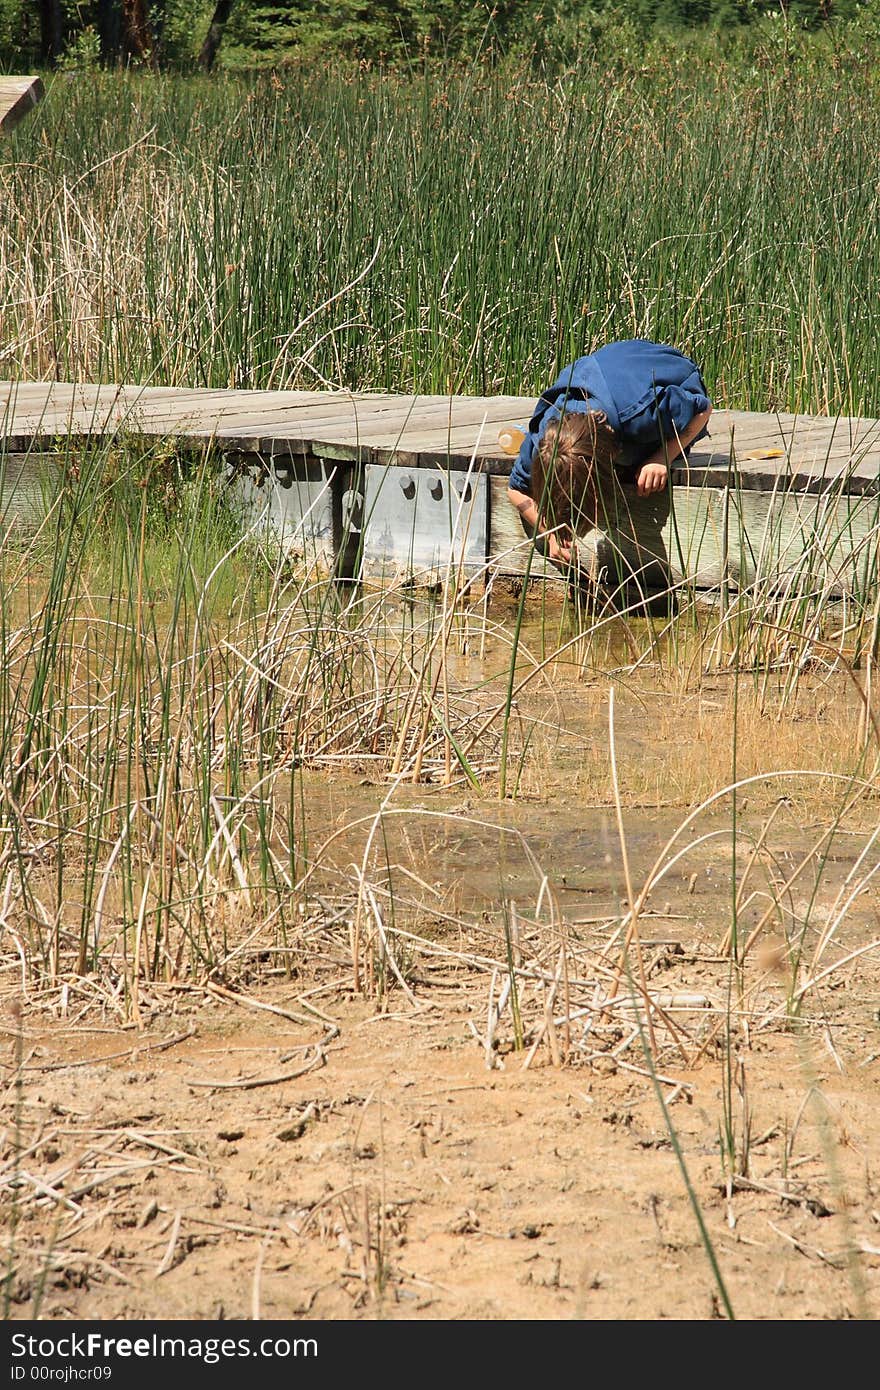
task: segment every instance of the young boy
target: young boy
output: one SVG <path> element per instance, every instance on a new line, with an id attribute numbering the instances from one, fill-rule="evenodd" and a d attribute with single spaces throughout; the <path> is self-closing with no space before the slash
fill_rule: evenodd
<path id="1" fill-rule="evenodd" d="M 548 529 L 546 552 L 550 559 L 565 564 L 571 560 L 571 537 L 601 523 L 619 481 L 634 481 L 641 496 L 662 490 L 668 482 L 668 464 L 686 452 L 694 442 L 705 435 L 712 409 L 698 365 L 672 347 L 638 339 L 610 344 L 568 366 L 539 399 L 510 476 L 508 495 L 529 534 Z"/>

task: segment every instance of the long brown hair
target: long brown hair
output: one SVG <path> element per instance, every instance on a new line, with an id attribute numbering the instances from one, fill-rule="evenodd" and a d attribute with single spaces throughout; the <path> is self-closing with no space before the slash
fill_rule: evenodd
<path id="1" fill-rule="evenodd" d="M 583 413 L 570 412 L 547 426 L 532 463 L 531 491 L 545 524 L 551 527 L 563 525 L 576 534 L 582 534 L 603 520 L 618 482 L 614 467 L 621 454 L 619 440 L 603 412 L 594 411 Z"/>

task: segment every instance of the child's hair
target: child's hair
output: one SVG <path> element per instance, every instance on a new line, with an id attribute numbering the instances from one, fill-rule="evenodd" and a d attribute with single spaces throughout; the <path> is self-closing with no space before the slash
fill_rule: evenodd
<path id="1" fill-rule="evenodd" d="M 614 466 L 621 453 L 619 441 L 604 412 L 592 411 L 584 413 L 569 412 L 547 426 L 532 463 L 531 491 L 545 524 L 551 527 L 565 525 L 576 535 L 597 525 L 607 508 L 617 481 Z"/>

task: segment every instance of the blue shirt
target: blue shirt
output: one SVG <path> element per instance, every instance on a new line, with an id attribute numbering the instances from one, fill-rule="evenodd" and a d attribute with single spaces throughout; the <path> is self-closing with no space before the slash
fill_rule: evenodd
<path id="1" fill-rule="evenodd" d="M 673 442 L 697 415 L 708 410 L 711 404 L 698 366 L 675 348 L 639 339 L 611 343 L 569 365 L 540 397 L 509 478 L 509 487 L 530 495 L 532 461 L 547 425 L 567 412 L 603 411 L 621 443 L 620 468 L 637 467 L 666 441 Z"/>

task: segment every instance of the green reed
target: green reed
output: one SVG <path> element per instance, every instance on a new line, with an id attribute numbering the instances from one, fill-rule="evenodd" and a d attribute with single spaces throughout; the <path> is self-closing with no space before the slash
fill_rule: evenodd
<path id="1" fill-rule="evenodd" d="M 35 979 L 56 981 L 65 968 L 82 975 L 115 959 L 130 991 L 139 982 L 219 969 L 240 923 L 268 923 L 284 943 L 309 866 L 304 768 L 364 768 L 401 780 L 452 780 L 462 774 L 476 789 L 497 751 L 498 735 L 488 728 L 468 758 L 460 751 L 485 703 L 483 675 L 450 674 L 453 637 L 462 619 L 454 598 L 447 604 L 419 602 L 401 625 L 382 599 L 333 582 L 329 558 L 293 561 L 259 526 L 240 514 L 225 468 L 215 455 L 184 461 L 167 447 L 132 439 L 47 459 L 47 517 L 36 530 L 9 524 L 0 556 L 0 710 L 0 884 Z"/>
<path id="2" fill-rule="evenodd" d="M 0 270 L 7 375 L 247 387 L 340 385 L 387 390 L 532 393 L 558 365 L 609 338 L 646 335 L 681 343 L 703 363 L 716 399 L 734 406 L 880 414 L 878 304 L 880 115 L 867 62 L 855 54 L 789 66 L 783 77 L 769 64 L 656 55 L 642 69 L 612 71 L 589 62 L 551 82 L 523 68 L 430 70 L 409 77 L 340 70 L 291 72 L 274 79 L 92 75 L 55 78 L 44 104 L 14 133 L 1 171 Z"/>

